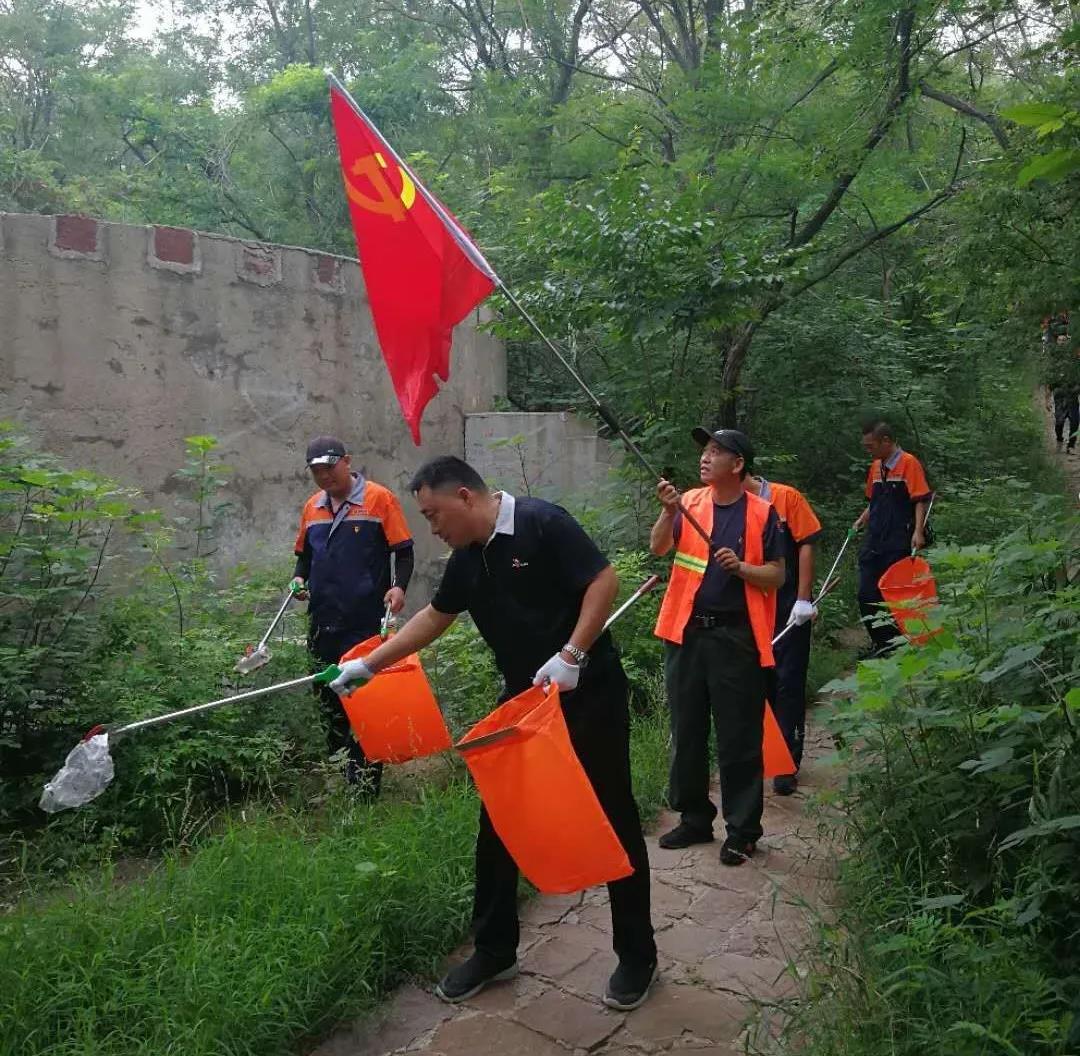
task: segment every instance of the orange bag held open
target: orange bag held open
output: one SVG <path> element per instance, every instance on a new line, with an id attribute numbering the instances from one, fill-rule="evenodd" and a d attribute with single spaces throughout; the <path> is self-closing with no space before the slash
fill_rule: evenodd
<path id="1" fill-rule="evenodd" d="M 631 875 L 632 868 L 623 846 L 616 835 L 573 748 L 560 705 L 558 687 L 533 687 L 508 701 L 474 726 L 457 745 L 471 772 L 495 830 L 523 874 L 543 893 L 569 893 Z"/>
<path id="2" fill-rule="evenodd" d="M 764 714 L 763 749 L 764 778 L 768 779 L 778 776 L 795 774 L 798 769 L 787 745 L 770 703 L 766 700 Z"/>
<path id="3" fill-rule="evenodd" d="M 449 749 L 452 745 L 452 740 L 417 655 L 413 654 L 383 670 L 374 678 L 341 699 L 352 729 L 367 758 L 375 762 L 399 763 Z M 381 644 L 382 639 L 376 635 L 353 647 L 342 657 L 342 661 L 365 657 Z"/>
<path id="4" fill-rule="evenodd" d="M 905 557 L 896 562 L 879 578 L 878 585 L 894 619 L 901 631 L 913 645 L 921 645 L 940 632 L 943 627 L 932 622 L 930 610 L 938 604 L 936 584 L 930 566 L 922 557 Z"/>

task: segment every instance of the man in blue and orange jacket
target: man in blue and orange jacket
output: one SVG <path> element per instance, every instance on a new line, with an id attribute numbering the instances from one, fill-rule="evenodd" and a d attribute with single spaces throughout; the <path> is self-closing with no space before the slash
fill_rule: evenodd
<path id="1" fill-rule="evenodd" d="M 413 542 L 399 502 L 391 491 L 353 470 L 345 445 L 335 437 L 321 436 L 309 443 L 305 461 L 319 490 L 304 504 L 294 550 L 296 558 L 293 584 L 309 597 L 309 648 L 318 664 L 336 663 L 348 649 L 378 633 L 386 605 L 395 615 L 404 607 L 406 590 L 413 571 Z M 327 742 L 331 754 L 346 750 L 345 780 L 376 796 L 381 782 L 381 764 L 369 763 L 352 734 L 338 695 L 322 685 L 316 687 L 327 729 Z"/>
<path id="2" fill-rule="evenodd" d="M 855 530 L 869 528 L 859 556 L 858 601 L 875 653 L 879 655 L 889 651 L 899 633 L 894 623 L 880 622 L 882 595 L 877 583 L 882 574 L 897 561 L 926 545 L 925 519 L 932 492 L 920 461 L 897 444 L 894 428 L 888 423 L 880 420 L 867 425 L 862 436 L 863 447 L 873 460 L 867 475 L 866 494 L 870 503 L 854 523 Z"/>

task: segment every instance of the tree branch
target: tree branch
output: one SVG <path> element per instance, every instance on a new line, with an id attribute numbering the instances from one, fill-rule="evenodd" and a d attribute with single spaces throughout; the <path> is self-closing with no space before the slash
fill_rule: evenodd
<path id="1" fill-rule="evenodd" d="M 871 246 L 894 233 L 932 210 L 958 192 L 960 186 L 954 183 L 942 190 L 927 203 L 895 222 L 872 232 L 858 242 L 843 251 L 800 285 L 780 296 L 770 310 L 797 297 L 830 276 L 845 263 Z"/>
<path id="2" fill-rule="evenodd" d="M 919 86 L 923 95 L 940 103 L 962 114 L 969 116 L 985 123 L 989 128 L 1000 146 L 1005 150 L 1009 149 L 1010 144 L 1002 125 L 995 115 L 983 111 L 961 98 L 939 89 L 934 88 L 924 80 L 919 80 Z"/>
<path id="3" fill-rule="evenodd" d="M 837 177 L 832 188 L 822 204 L 804 226 L 788 244 L 793 247 L 805 245 L 817 235 L 836 209 L 865 162 L 884 138 L 904 103 L 910 94 L 910 67 L 912 55 L 911 37 L 914 24 L 915 12 L 914 7 L 907 7 L 899 14 L 897 30 L 900 46 L 895 84 L 881 116 L 869 133 L 860 152 L 857 163 Z"/>

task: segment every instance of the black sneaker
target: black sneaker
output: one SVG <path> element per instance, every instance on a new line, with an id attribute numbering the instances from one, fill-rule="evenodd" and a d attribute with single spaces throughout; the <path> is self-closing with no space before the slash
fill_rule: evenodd
<path id="1" fill-rule="evenodd" d="M 650 987 L 657 977 L 657 962 L 642 966 L 627 964 L 621 961 L 609 980 L 603 1000 L 606 1006 L 621 1011 L 629 1011 L 638 1007 L 647 999 Z"/>
<path id="2" fill-rule="evenodd" d="M 676 827 L 660 836 L 658 840 L 659 846 L 664 849 L 679 849 L 700 843 L 712 842 L 714 838 L 712 831 L 699 829 L 680 821 Z"/>
<path id="3" fill-rule="evenodd" d="M 736 839 L 729 837 L 723 843 L 719 856 L 720 864 L 727 866 L 739 866 L 748 860 L 755 852 L 756 846 L 755 842 Z"/>
<path id="4" fill-rule="evenodd" d="M 465 1000 L 480 992 L 489 983 L 511 979 L 518 974 L 518 964 L 516 959 L 501 966 L 489 956 L 475 952 L 468 960 L 450 970 L 436 986 L 435 995 L 447 1003 L 455 1004 Z"/>
<path id="5" fill-rule="evenodd" d="M 794 794 L 798 786 L 798 780 L 795 774 L 788 775 L 779 775 L 773 779 L 773 790 L 775 794 L 782 796 L 789 796 Z"/>

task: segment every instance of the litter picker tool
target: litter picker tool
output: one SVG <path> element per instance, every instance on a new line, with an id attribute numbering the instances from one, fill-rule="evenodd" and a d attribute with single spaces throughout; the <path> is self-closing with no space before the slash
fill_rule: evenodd
<path id="1" fill-rule="evenodd" d="M 384 642 L 388 637 L 396 622 L 392 611 L 390 602 L 387 602 L 384 614 L 380 624 L 380 637 Z M 390 558 L 390 578 L 391 590 L 396 586 L 396 555 L 391 551 Z"/>
<path id="2" fill-rule="evenodd" d="M 221 707 L 312 684 L 329 684 L 340 676 L 341 668 L 333 663 L 318 673 L 233 695 L 228 697 L 113 727 L 99 725 L 92 728 L 68 755 L 62 768 L 45 787 L 39 805 L 48 813 L 84 806 L 102 793 L 114 778 L 114 767 L 109 747 L 122 737 L 134 732 L 200 714 Z M 604 626 L 605 631 L 635 603 L 658 584 L 660 578 L 652 575 L 609 617 Z M 499 731 L 490 738 L 479 738 L 454 748 L 460 751 L 475 748 L 510 735 L 514 728 Z"/>
<path id="3" fill-rule="evenodd" d="M 272 656 L 267 644 L 271 635 L 281 620 L 290 602 L 297 596 L 301 589 L 298 584 L 292 582 L 276 614 L 259 643 L 253 647 L 249 646 L 244 655 L 236 664 L 234 670 L 244 674 L 251 673 L 268 663 Z"/>
<path id="4" fill-rule="evenodd" d="M 816 608 L 820 603 L 836 586 L 839 582 L 840 576 L 834 576 L 826 580 L 818 594 L 813 600 L 813 604 Z M 794 622 L 790 622 L 773 638 L 771 643 L 774 647 L 793 627 L 797 626 Z"/>
<path id="5" fill-rule="evenodd" d="M 228 705 L 311 684 L 328 684 L 340 675 L 340 667 L 331 665 L 318 673 L 260 688 L 179 710 L 113 727 L 99 725 L 92 728 L 68 755 L 62 768 L 45 787 L 39 804 L 45 812 L 53 813 L 69 807 L 80 807 L 100 795 L 113 779 L 114 769 L 109 751 L 112 744 L 130 733 L 195 715 Z"/>

